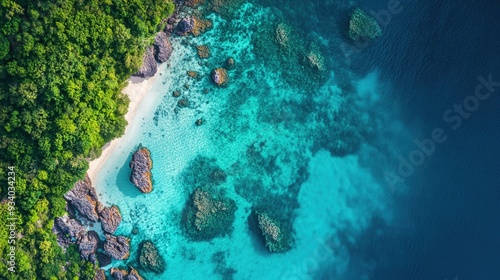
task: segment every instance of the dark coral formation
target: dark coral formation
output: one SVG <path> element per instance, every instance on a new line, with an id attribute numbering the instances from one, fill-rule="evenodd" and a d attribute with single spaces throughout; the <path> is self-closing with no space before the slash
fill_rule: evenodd
<path id="1" fill-rule="evenodd" d="M 223 68 L 217 68 L 212 71 L 211 76 L 212 81 L 218 86 L 221 87 L 226 87 L 229 81 L 229 77 L 226 70 Z"/>
<path id="2" fill-rule="evenodd" d="M 107 254 L 111 257 L 117 260 L 121 260 L 126 259 L 128 258 L 130 254 L 129 249 L 130 251 L 130 240 L 127 238 L 123 236 L 118 236 L 106 235 L 106 240 L 103 247 L 106 254 Z"/>
<path id="3" fill-rule="evenodd" d="M 171 56 L 173 49 L 170 41 L 166 33 L 164 32 L 158 32 L 156 36 L 154 42 L 153 47 L 154 45 L 154 53 L 156 60 L 160 63 L 166 62 Z"/>
<path id="4" fill-rule="evenodd" d="M 115 206 L 109 207 L 104 207 L 103 209 L 99 214 L 102 229 L 105 233 L 112 234 L 115 232 L 122 220 L 122 218 L 119 210 L 117 206 L 113 205 Z"/>
<path id="5" fill-rule="evenodd" d="M 146 193 L 150 193 L 153 189 L 151 169 L 152 169 L 152 162 L 149 150 L 145 147 L 141 147 L 133 154 L 132 159 L 130 163 L 130 167 L 132 171 L 130 178 L 130 180 L 141 192 Z"/>
<path id="6" fill-rule="evenodd" d="M 103 206 L 99 203 L 94 187 L 93 189 L 92 184 L 90 178 L 86 175 L 85 179 L 77 182 L 72 189 L 65 194 L 64 197 L 70 204 L 73 207 L 78 211 L 80 215 L 92 222 L 97 222 L 99 218 L 98 214 L 100 209 Z"/>
<path id="7" fill-rule="evenodd" d="M 236 63 L 233 57 L 230 57 L 226 59 L 224 66 L 224 68 L 228 70 L 232 70 L 236 68 Z"/>
<path id="8" fill-rule="evenodd" d="M 357 8 L 353 13 L 350 19 L 349 24 L 349 29 L 348 34 L 350 38 L 354 41 L 368 40 L 372 40 L 382 35 L 382 31 L 376 19 L 366 13 L 362 9 Z"/>
<path id="9" fill-rule="evenodd" d="M 233 200 L 218 194 L 197 188 L 191 195 L 185 208 L 183 221 L 185 224 L 185 231 L 188 237 L 195 240 L 210 240 L 214 238 L 230 234 L 233 229 L 232 225 L 234 221 L 237 208 L 236 204 Z"/>
<path id="10" fill-rule="evenodd" d="M 206 58 L 210 57 L 210 50 L 208 46 L 206 45 L 201 45 L 196 47 L 198 56 L 203 59 Z"/>
<path id="11" fill-rule="evenodd" d="M 136 76 L 144 78 L 148 78 L 153 76 L 156 74 L 158 67 L 154 54 L 154 46 L 151 46 L 146 49 L 146 51 L 143 56 L 143 62 L 139 70 L 135 75 Z"/>
<path id="12" fill-rule="evenodd" d="M 195 18 L 194 21 L 194 27 L 192 31 L 191 32 L 195 37 L 199 36 L 212 28 L 212 24 L 213 25 L 211 21 L 206 19 Z"/>
<path id="13" fill-rule="evenodd" d="M 148 240 L 142 243 L 139 247 L 138 261 L 142 268 L 159 274 L 164 272 L 166 268 L 166 264 L 164 260 L 155 246 L 152 241 Z"/>
<path id="14" fill-rule="evenodd" d="M 197 156 L 194 160 L 190 162 L 189 166 L 184 170 L 182 175 L 183 179 L 183 184 L 186 188 L 186 193 L 191 193 L 197 188 L 207 188 L 211 189 L 222 184 L 226 181 L 227 176 L 226 172 L 217 165 L 215 159 L 202 156 Z"/>
<path id="15" fill-rule="evenodd" d="M 221 276 L 223 280 L 233 280 L 234 276 L 237 272 L 238 271 L 231 267 L 227 266 L 226 256 L 225 252 L 221 251 L 220 251 L 213 254 L 211 260 L 214 265 L 215 265 L 214 272 L 215 273 Z"/>
<path id="16" fill-rule="evenodd" d="M 272 253 L 284 252 L 289 250 L 292 246 L 291 234 L 289 232 L 285 231 L 280 222 L 272 218 L 267 212 L 262 212 L 254 211 L 253 215 L 256 217 L 258 227 L 265 243 L 266 248 Z"/>

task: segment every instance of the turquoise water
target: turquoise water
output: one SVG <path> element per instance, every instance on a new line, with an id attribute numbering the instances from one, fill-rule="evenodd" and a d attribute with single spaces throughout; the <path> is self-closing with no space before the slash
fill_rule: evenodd
<path id="1" fill-rule="evenodd" d="M 135 264 L 137 246 L 145 239 L 152 239 L 167 262 L 167 270 L 159 276 L 138 269 L 147 279 L 320 279 L 332 274 L 345 279 L 353 262 L 351 249 L 376 218 L 390 225 L 393 216 L 390 197 L 393 190 L 386 185 L 380 172 L 384 164 L 398 153 L 398 141 L 407 135 L 404 126 L 394 119 L 399 112 L 383 97 L 389 86 L 379 83 L 377 70 L 364 77 L 357 77 L 349 72 L 349 67 L 338 68 L 336 60 L 344 59 L 342 55 L 330 56 L 326 51 L 333 43 L 317 34 L 297 39 L 291 23 L 290 44 L 303 44 L 306 51 L 313 50 L 323 54 L 325 67 L 321 69 L 309 69 L 307 64 L 295 63 L 294 50 L 276 55 L 280 47 L 274 43 L 259 49 L 254 47 L 256 38 L 265 38 L 266 34 L 274 34 L 276 26 L 283 21 L 274 10 L 244 3 L 230 23 L 213 13 L 214 28 L 198 38 L 172 37 L 174 52 L 170 61 L 159 69 L 160 73 L 117 149 L 110 156 L 101 169 L 94 184 L 103 203 L 119 205 L 123 218 L 116 234 L 130 236 L 132 252 L 128 262 L 114 261 L 113 266 Z M 189 195 L 195 186 L 207 183 L 201 168 L 208 163 L 225 171 L 227 178 L 220 186 L 238 205 L 232 234 L 205 242 L 189 241 L 181 230 L 181 213 Z M 269 255 L 258 236 L 249 229 L 247 220 L 253 206 L 262 207 L 277 214 L 293 231 L 294 245 L 289 252 Z M 140 144 L 149 148 L 152 153 L 154 189 L 151 194 L 141 194 L 129 181 L 131 156 Z M 228 88 L 216 88 L 210 81 L 208 75 L 213 68 L 220 67 L 228 56 L 235 57 L 237 69 L 229 71 L 230 80 Z M 194 45 L 209 45 L 212 55 L 207 61 L 198 59 Z M 189 108 L 177 108 L 178 99 L 171 95 L 176 89 L 189 101 Z M 199 81 L 189 77 L 186 71 L 197 71 L 204 76 Z M 206 121 L 202 126 L 196 126 L 195 121 L 201 117 Z M 140 230 L 138 235 L 130 234 L 134 226 Z M 368 268 L 374 264 L 368 263 L 359 264 Z"/>

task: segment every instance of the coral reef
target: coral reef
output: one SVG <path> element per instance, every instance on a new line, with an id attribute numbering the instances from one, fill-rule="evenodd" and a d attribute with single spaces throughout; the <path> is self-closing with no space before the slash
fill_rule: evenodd
<path id="1" fill-rule="evenodd" d="M 353 13 L 350 19 L 349 23 L 349 27 L 348 34 L 351 39 L 355 41 L 366 40 L 371 40 L 381 36 L 382 35 L 382 31 L 376 19 L 366 13 L 362 9 L 357 8 Z"/>
<path id="2" fill-rule="evenodd" d="M 207 45 L 198 45 L 200 46 L 196 46 L 198 56 L 203 59 L 206 58 L 210 57 L 210 51 Z"/>
<path id="3" fill-rule="evenodd" d="M 213 25 L 211 21 L 207 19 L 194 18 L 194 26 L 191 32 L 195 37 L 199 36 L 212 28 Z"/>
<path id="4" fill-rule="evenodd" d="M 230 57 L 226 59 L 224 66 L 224 68 L 228 70 L 232 70 L 236 68 L 236 63 L 234 58 L 232 57 Z"/>
<path id="5" fill-rule="evenodd" d="M 280 222 L 270 217 L 266 212 L 262 212 L 254 211 L 252 214 L 256 216 L 259 228 L 267 248 L 271 253 L 275 253 L 288 251 L 292 247 L 291 234 L 283 230 Z"/>
<path id="6" fill-rule="evenodd" d="M 155 246 L 152 241 L 148 240 L 141 243 L 139 247 L 138 259 L 139 263 L 143 269 L 151 271 L 159 274 L 164 272 L 166 268 L 166 264 L 164 260 Z"/>
<path id="7" fill-rule="evenodd" d="M 203 240 L 207 241 L 214 238 L 230 234 L 233 228 L 232 224 L 233 224 L 235 217 L 235 212 L 237 208 L 236 204 L 233 200 L 216 193 L 197 188 L 191 195 L 185 207 L 183 220 L 185 224 L 185 231 L 188 237 L 194 240 Z"/>

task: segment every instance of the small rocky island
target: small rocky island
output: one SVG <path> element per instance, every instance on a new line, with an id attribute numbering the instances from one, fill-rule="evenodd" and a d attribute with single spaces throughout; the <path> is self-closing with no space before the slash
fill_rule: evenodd
<path id="1" fill-rule="evenodd" d="M 150 152 L 146 147 L 140 147 L 133 155 L 130 163 L 130 167 L 132 170 L 130 180 L 141 192 L 146 193 L 150 193 L 153 189 L 151 169 L 153 164 L 151 159 Z"/>

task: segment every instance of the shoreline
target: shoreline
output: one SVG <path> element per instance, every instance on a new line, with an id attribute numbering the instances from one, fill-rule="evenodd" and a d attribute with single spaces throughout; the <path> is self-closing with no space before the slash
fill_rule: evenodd
<path id="1" fill-rule="evenodd" d="M 151 88 L 158 76 L 160 71 L 157 71 L 154 76 L 147 78 L 132 76 L 127 80 L 128 84 L 121 92 L 129 97 L 130 101 L 127 111 L 124 117 L 127 122 L 124 133 L 119 137 L 112 140 L 104 145 L 101 150 L 101 155 L 97 158 L 89 162 L 89 166 L 87 173 L 91 181 L 92 182 L 96 182 L 96 178 L 102 166 L 113 152 L 120 144 L 124 136 L 130 128 L 132 123 L 136 116 L 141 103 L 144 98 Z"/>

